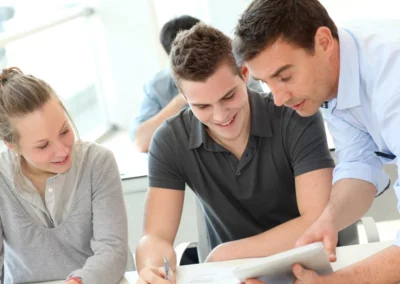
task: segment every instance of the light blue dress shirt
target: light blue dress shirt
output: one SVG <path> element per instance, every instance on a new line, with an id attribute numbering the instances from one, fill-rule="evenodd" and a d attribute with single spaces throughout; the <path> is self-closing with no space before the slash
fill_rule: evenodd
<path id="1" fill-rule="evenodd" d="M 339 30 L 340 54 L 340 69 L 338 93 L 337 98 L 329 102 L 327 109 L 321 109 L 335 144 L 338 163 L 334 171 L 333 183 L 344 178 L 355 178 L 371 182 L 377 189 L 377 195 L 383 192 L 390 182 L 388 177 L 383 171 L 382 167 L 384 163 L 398 163 L 397 158 L 386 158 L 378 156 L 375 151 L 394 156 L 400 156 L 400 41 L 385 41 L 377 35 L 357 30 Z M 398 179 L 393 186 L 399 200 L 400 198 L 400 187 Z M 395 244 L 400 246 L 400 232 Z M 400 211 L 400 202 L 397 207 Z"/>

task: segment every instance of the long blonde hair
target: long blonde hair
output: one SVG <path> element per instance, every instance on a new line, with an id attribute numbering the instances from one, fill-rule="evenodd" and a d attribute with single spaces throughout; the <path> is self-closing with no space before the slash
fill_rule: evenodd
<path id="1" fill-rule="evenodd" d="M 31 75 L 26 75 L 18 67 L 9 67 L 11 68 L 4 69 L 0 75 L 0 139 L 15 146 L 15 153 L 14 157 L 15 167 L 15 174 L 22 174 L 21 163 L 23 158 L 19 154 L 19 140 L 20 138 L 18 133 L 11 123 L 11 118 L 20 117 L 33 112 L 42 108 L 50 99 L 54 97 L 59 101 L 69 120 L 77 138 L 77 141 L 80 141 L 79 134 L 75 125 L 68 112 L 51 87 L 46 82 Z"/>

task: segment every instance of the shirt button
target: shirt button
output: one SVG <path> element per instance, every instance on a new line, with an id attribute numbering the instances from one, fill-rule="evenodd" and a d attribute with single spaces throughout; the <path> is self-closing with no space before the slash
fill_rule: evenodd
<path id="1" fill-rule="evenodd" d="M 237 172 L 236 176 L 237 174 L 237 176 L 241 175 L 241 174 L 240 170 L 239 172 Z"/>
<path id="2" fill-rule="evenodd" d="M 54 192 L 53 191 L 53 188 L 49 188 L 48 191 L 50 193 Z"/>

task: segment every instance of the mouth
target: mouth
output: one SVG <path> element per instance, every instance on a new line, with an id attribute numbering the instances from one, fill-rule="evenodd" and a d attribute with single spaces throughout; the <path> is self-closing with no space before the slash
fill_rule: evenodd
<path id="1" fill-rule="evenodd" d="M 52 164 L 57 165 L 63 165 L 67 163 L 69 159 L 69 155 L 67 155 L 63 160 L 56 162 L 52 162 Z"/>
<path id="2" fill-rule="evenodd" d="M 221 124 L 217 124 L 218 126 L 223 127 L 228 127 L 234 123 L 237 115 L 236 113 L 231 119 Z"/>
<path id="3" fill-rule="evenodd" d="M 304 106 L 305 100 L 304 100 L 299 103 L 291 106 L 287 106 L 295 110 L 299 110 Z"/>

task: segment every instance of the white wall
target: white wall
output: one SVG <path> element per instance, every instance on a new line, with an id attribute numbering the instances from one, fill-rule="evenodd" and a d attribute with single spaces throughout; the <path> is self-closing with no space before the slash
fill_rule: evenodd
<path id="1" fill-rule="evenodd" d="M 137 112 L 139 104 L 143 91 L 143 83 L 152 77 L 154 71 L 161 69 L 160 46 L 158 42 L 158 29 L 151 0 L 117 0 L 113 1 L 105 0 L 99 0 L 97 10 L 104 29 L 105 39 L 109 57 L 109 76 L 112 76 L 113 88 L 109 89 L 106 94 L 106 100 L 111 121 L 121 127 L 128 129 Z"/>

